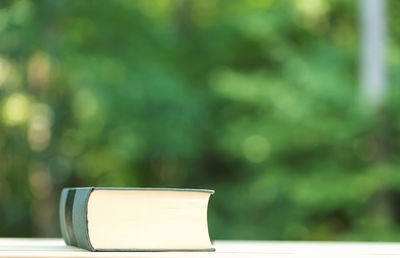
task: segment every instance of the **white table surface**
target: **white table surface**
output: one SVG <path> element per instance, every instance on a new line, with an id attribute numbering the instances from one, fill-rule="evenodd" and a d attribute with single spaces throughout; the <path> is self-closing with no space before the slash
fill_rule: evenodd
<path id="1" fill-rule="evenodd" d="M 141 257 L 146 258 L 182 258 L 225 257 L 229 258 L 244 257 L 263 257 L 267 258 L 272 257 L 357 257 L 400 257 L 400 243 L 356 242 L 300 242 L 278 241 L 214 241 L 214 246 L 217 252 L 91 252 L 81 249 L 65 245 L 62 239 L 11 238 L 0 238 L 0 257 L 101 257 L 130 257 L 137 258 Z"/>

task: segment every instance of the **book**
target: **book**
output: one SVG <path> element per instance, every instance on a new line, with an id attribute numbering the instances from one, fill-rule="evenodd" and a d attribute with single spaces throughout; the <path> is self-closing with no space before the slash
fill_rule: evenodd
<path id="1" fill-rule="evenodd" d="M 119 188 L 97 187 L 85 187 L 81 188 L 64 188 L 61 193 L 60 206 L 60 220 L 61 232 L 66 244 L 82 248 L 91 251 L 215 251 L 210 240 L 208 231 L 207 212 L 209 198 L 214 192 L 213 190 L 199 189 L 159 188 Z"/>

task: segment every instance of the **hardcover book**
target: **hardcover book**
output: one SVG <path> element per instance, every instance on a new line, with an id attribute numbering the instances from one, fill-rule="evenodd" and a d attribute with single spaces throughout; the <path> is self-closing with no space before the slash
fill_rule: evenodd
<path id="1" fill-rule="evenodd" d="M 61 230 L 65 243 L 92 251 L 214 251 L 208 232 L 207 215 L 207 210 L 209 198 L 214 192 L 213 190 L 197 189 L 162 188 L 119 188 L 86 187 L 82 188 L 64 188 L 61 194 L 60 205 L 60 220 Z"/>

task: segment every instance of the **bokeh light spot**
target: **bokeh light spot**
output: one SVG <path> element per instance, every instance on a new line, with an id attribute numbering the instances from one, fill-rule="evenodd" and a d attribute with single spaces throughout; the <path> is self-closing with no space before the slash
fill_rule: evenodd
<path id="1" fill-rule="evenodd" d="M 20 93 L 16 93 L 12 95 L 11 95 L 6 101 L 3 107 L 3 116 L 4 122 L 8 125 L 12 126 L 24 123 L 28 118 L 29 117 L 30 109 L 30 102 L 28 98 L 24 95 Z"/>
<path id="2" fill-rule="evenodd" d="M 243 143 L 243 153 L 246 158 L 247 159 L 251 162 L 255 163 L 259 163 L 263 161 L 267 158 L 270 153 L 270 145 L 266 138 L 262 136 L 258 135 L 253 135 L 246 138 Z"/>
<path id="3" fill-rule="evenodd" d="M 45 199 L 49 197 L 51 195 L 53 187 L 53 184 L 50 172 L 48 166 L 44 163 L 37 161 L 38 162 L 33 162 L 30 164 L 29 171 L 29 181 L 30 189 L 35 198 L 40 199 Z"/>
<path id="4" fill-rule="evenodd" d="M 42 52 L 37 52 L 29 59 L 28 64 L 28 71 L 27 69 L 28 80 L 31 86 L 38 87 L 47 84 L 50 75 L 51 65 L 49 57 L 46 53 Z"/>
<path id="5" fill-rule="evenodd" d="M 37 151 L 41 151 L 47 148 L 49 144 L 51 137 L 51 116 L 52 112 L 49 106 L 45 104 L 36 104 L 33 109 L 31 121 L 30 120 L 28 131 L 28 141 L 31 149 Z"/>
<path id="6" fill-rule="evenodd" d="M 81 90 L 75 96 L 73 105 L 75 117 L 79 120 L 84 120 L 92 117 L 95 116 L 99 108 L 98 100 L 96 98 L 90 91 L 85 90 Z"/>

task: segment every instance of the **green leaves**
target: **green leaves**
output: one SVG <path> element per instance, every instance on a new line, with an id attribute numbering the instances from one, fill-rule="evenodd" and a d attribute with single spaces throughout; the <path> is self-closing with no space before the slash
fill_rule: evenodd
<path id="1" fill-rule="evenodd" d="M 400 180 L 397 171 L 400 150 L 398 104 L 399 94 L 393 86 L 388 104 L 377 112 L 365 109 L 358 92 L 358 48 L 355 3 L 346 1 L 284 1 L 146 1 L 103 1 L 98 6 L 86 1 L 42 1 L 6 1 L 0 8 L 0 218 L 0 233 L 9 236 L 54 236 L 58 234 L 56 211 L 61 188 L 67 186 L 131 186 L 211 188 L 217 190 L 210 204 L 210 232 L 215 239 L 314 239 L 395 240 L 398 233 Z M 397 81 L 398 47 L 392 43 L 390 61 L 394 85 Z M 391 18 L 391 28 L 397 33 L 396 19 Z"/>

